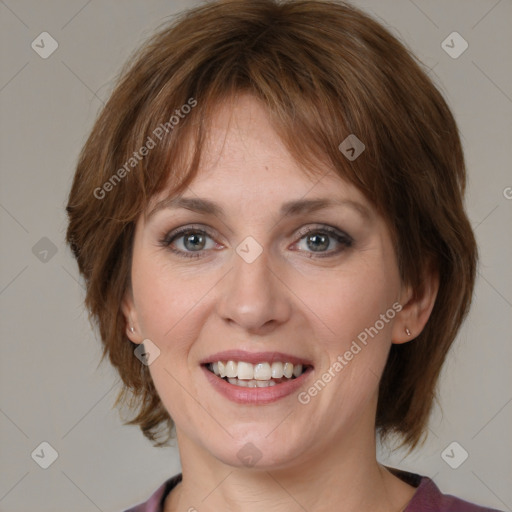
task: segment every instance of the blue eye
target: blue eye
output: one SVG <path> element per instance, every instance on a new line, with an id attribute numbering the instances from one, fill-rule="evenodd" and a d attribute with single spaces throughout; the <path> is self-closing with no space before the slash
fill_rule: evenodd
<path id="1" fill-rule="evenodd" d="M 206 247 L 208 239 L 212 240 L 211 236 L 207 231 L 200 229 L 195 229 L 189 226 L 190 227 L 181 228 L 165 236 L 160 242 L 162 246 L 166 247 L 173 252 L 181 256 L 191 258 L 201 257 L 203 251 L 213 248 L 211 247 Z M 175 242 L 181 240 L 180 243 L 184 249 L 174 247 Z"/>
<path id="2" fill-rule="evenodd" d="M 344 249 L 352 246 L 353 240 L 350 236 L 343 232 L 329 226 L 324 226 L 320 227 L 308 227 L 300 231 L 301 238 L 297 244 L 305 240 L 307 248 L 304 252 L 311 254 L 309 257 L 327 257 L 339 254 Z M 337 245 L 335 244 L 341 245 L 341 248 L 327 251 L 331 245 Z M 312 251 L 310 253 L 307 249 Z"/>
<path id="3" fill-rule="evenodd" d="M 347 234 L 335 228 L 329 226 L 313 227 L 309 226 L 301 230 L 296 234 L 301 238 L 293 245 L 297 246 L 302 241 L 306 241 L 306 247 L 297 250 L 305 253 L 309 257 L 314 258 L 329 257 L 337 255 L 345 249 L 351 247 L 353 243 L 353 239 Z M 205 251 L 211 250 L 219 246 L 213 239 L 214 235 L 207 230 L 196 228 L 192 226 L 186 226 L 166 234 L 159 244 L 181 257 L 190 258 L 197 258 L 203 256 Z M 332 250 L 333 245 L 342 246 Z"/>

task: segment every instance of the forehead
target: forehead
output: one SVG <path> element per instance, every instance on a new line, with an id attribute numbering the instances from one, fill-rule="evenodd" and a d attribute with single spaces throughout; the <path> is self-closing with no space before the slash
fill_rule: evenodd
<path id="1" fill-rule="evenodd" d="M 371 206 L 360 191 L 353 185 L 339 176 L 332 167 L 325 163 L 318 162 L 314 168 L 301 165 L 290 153 L 274 129 L 267 109 L 263 102 L 251 95 L 245 94 L 219 102 L 212 111 L 199 166 L 198 172 L 183 195 L 208 197 L 218 202 L 240 201 L 242 205 L 265 198 L 266 202 L 274 200 L 281 202 L 303 198 L 321 197 L 334 200 L 353 199 L 365 204 L 371 210 Z M 153 198 L 151 202 L 152 207 L 162 199 L 173 195 L 170 186 Z"/>

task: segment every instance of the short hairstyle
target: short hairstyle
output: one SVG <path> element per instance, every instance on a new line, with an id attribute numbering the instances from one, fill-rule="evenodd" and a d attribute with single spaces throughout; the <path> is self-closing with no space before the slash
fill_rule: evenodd
<path id="1" fill-rule="evenodd" d="M 380 383 L 375 428 L 383 439 L 394 433 L 412 450 L 425 434 L 443 361 L 468 311 L 471 302 L 477 263 L 477 246 L 463 203 L 466 180 L 465 164 L 457 126 L 447 104 L 415 56 L 386 29 L 363 12 L 346 3 L 330 1 L 231 0 L 210 2 L 185 12 L 162 26 L 133 56 L 124 67 L 81 152 L 67 206 L 69 221 L 66 239 L 75 256 L 86 285 L 85 303 L 102 339 L 104 360 L 106 354 L 124 382 L 115 404 L 127 404 L 135 416 L 124 424 L 137 425 L 155 446 L 165 446 L 172 437 L 173 421 L 159 398 L 148 369 L 134 355 L 135 344 L 128 339 L 121 304 L 130 284 L 132 246 L 137 218 L 146 211 L 152 197 L 170 185 L 173 194 L 180 194 L 196 175 L 214 109 L 224 101 L 246 92 L 261 100 L 280 139 L 305 172 L 318 173 L 319 163 L 325 163 L 342 178 L 355 185 L 384 217 L 392 237 L 402 281 L 420 294 L 427 269 L 434 269 L 439 275 L 439 288 L 432 313 L 422 332 L 411 342 L 392 345 Z M 365 144 L 365 151 L 355 160 L 349 160 L 338 147 L 352 133 Z M 160 441 L 160 427 L 167 428 L 167 435 Z"/>

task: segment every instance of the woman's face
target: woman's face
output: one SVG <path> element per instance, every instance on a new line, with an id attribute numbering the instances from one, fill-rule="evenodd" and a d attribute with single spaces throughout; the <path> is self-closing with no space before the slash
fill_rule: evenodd
<path id="1" fill-rule="evenodd" d="M 133 249 L 132 292 L 122 305 L 129 325 L 134 325 L 133 342 L 149 339 L 161 353 L 148 367 L 162 402 L 177 425 L 178 440 L 193 447 L 204 455 L 234 466 L 253 465 L 278 468 L 329 452 L 333 446 L 354 446 L 373 442 L 378 385 L 391 343 L 403 329 L 398 312 L 403 296 L 395 254 L 386 224 L 359 191 L 326 168 L 323 176 L 307 177 L 282 145 L 257 100 L 245 95 L 237 103 L 219 108 L 199 174 L 184 194 L 189 203 L 165 201 L 166 193 L 154 198 L 150 210 L 160 203 L 148 218 L 138 218 Z M 229 382 L 214 374 L 208 363 L 226 363 L 226 372 L 236 372 L 240 379 Z M 301 367 L 279 363 L 302 363 L 304 372 L 299 378 L 268 381 L 269 374 L 293 371 L 299 376 Z M 188 233 L 175 233 L 185 227 Z"/>

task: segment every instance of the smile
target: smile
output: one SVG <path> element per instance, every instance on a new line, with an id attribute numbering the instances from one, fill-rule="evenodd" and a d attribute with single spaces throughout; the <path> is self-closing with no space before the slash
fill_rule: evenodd
<path id="1" fill-rule="evenodd" d="M 199 361 L 204 376 L 212 388 L 223 397 L 235 403 L 247 405 L 265 405 L 295 394 L 306 385 L 306 381 L 313 375 L 313 365 L 312 360 L 288 353 L 273 351 L 255 352 L 237 349 L 221 351 L 211 354 Z"/>
<path id="2" fill-rule="evenodd" d="M 307 368 L 300 364 L 293 364 L 290 362 L 285 362 L 275 361 L 271 363 L 267 362 L 262 362 L 255 364 L 242 361 L 219 361 L 211 363 L 207 365 L 208 370 L 233 385 L 243 387 L 269 387 L 289 381 L 301 376 Z"/>

